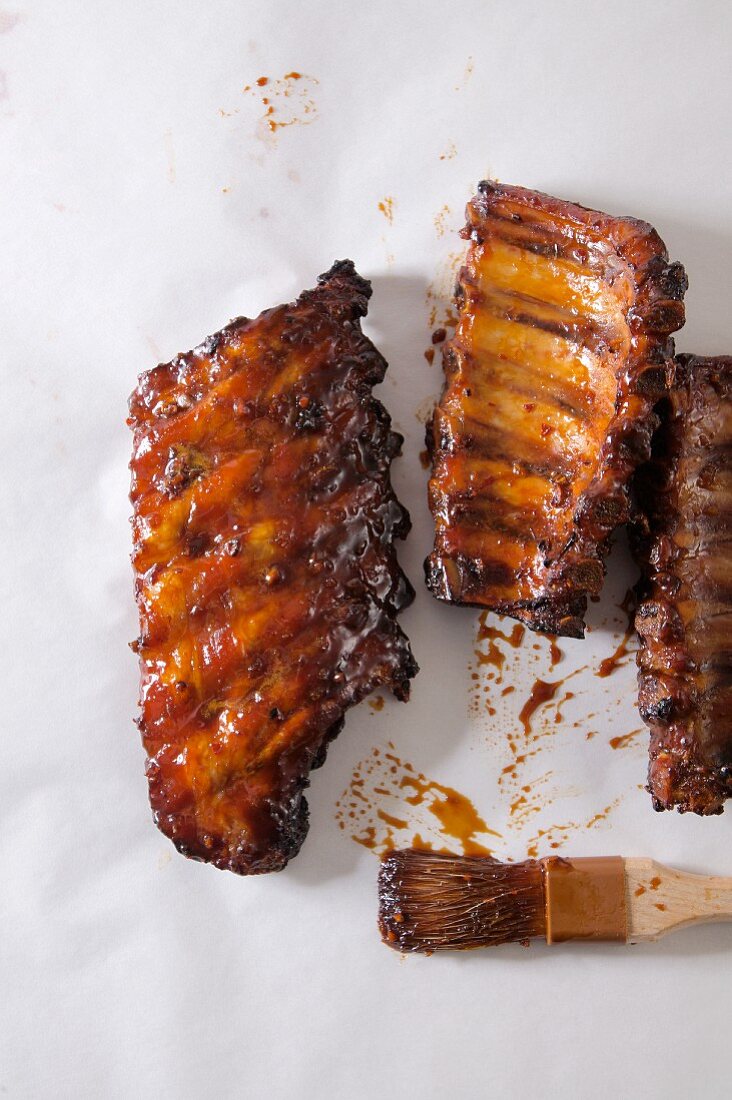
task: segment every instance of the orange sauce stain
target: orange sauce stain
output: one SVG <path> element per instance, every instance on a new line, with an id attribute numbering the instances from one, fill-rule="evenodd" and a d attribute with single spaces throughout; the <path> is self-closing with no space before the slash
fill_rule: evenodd
<path id="1" fill-rule="evenodd" d="M 636 603 L 635 593 L 632 589 L 628 589 L 618 608 L 626 615 L 627 623 L 623 637 L 612 655 L 601 662 L 596 674 L 601 678 L 605 678 L 611 675 L 630 653 L 629 647 L 636 634 L 634 622 Z"/>
<path id="2" fill-rule="evenodd" d="M 387 824 L 398 829 L 405 829 L 408 825 L 408 821 L 390 815 L 385 811 L 380 808 L 377 812 L 378 817 Z"/>
<path id="3" fill-rule="evenodd" d="M 634 892 L 635 896 L 638 897 L 642 896 L 646 891 L 645 892 L 645 887 L 643 885 L 639 885 L 635 891 Z"/>
<path id="4" fill-rule="evenodd" d="M 514 649 L 519 649 L 525 634 L 525 629 L 521 623 L 515 623 L 508 634 L 489 622 L 488 612 L 482 612 L 479 617 L 479 626 L 477 636 L 477 643 L 488 642 L 488 650 L 475 649 L 475 658 L 479 666 L 491 666 L 497 670 L 496 683 L 502 683 L 502 675 L 506 660 L 506 654 L 497 643 L 501 641 Z"/>
<path id="5" fill-rule="evenodd" d="M 353 840 L 365 847 L 381 853 L 395 846 L 419 846 L 441 851 L 440 840 L 454 850 L 456 841 L 465 854 L 491 854 L 491 850 L 478 837 L 501 837 L 482 818 L 469 798 L 453 788 L 429 779 L 395 754 L 374 748 L 370 756 L 357 765 L 349 785 L 336 803 L 336 820 L 340 828 L 348 832 Z M 420 832 L 413 832 L 414 823 L 409 807 L 429 813 L 427 832 L 435 832 L 436 840 L 426 840 Z"/>
<path id="6" fill-rule="evenodd" d="M 450 142 L 447 148 L 443 153 L 439 155 L 439 160 L 443 161 L 453 159 L 457 154 L 457 150 L 455 144 L 452 142 Z"/>
<path id="7" fill-rule="evenodd" d="M 446 204 L 443 205 L 435 216 L 434 222 L 438 237 L 444 236 L 447 226 L 447 219 L 450 213 L 450 207 Z"/>
<path id="8" fill-rule="evenodd" d="M 519 713 L 518 717 L 524 728 L 526 736 L 530 737 L 532 733 L 532 727 L 531 723 L 533 716 L 540 707 L 554 698 L 563 681 L 550 682 L 537 678 L 534 683 L 529 696 Z"/>
<path id="9" fill-rule="evenodd" d="M 314 77 L 292 70 L 280 78 L 261 75 L 253 83 L 244 85 L 243 93 L 258 95 L 263 109 L 260 125 L 264 132 L 272 136 L 282 129 L 296 125 L 307 125 L 314 121 L 317 116 L 317 108 L 314 97 L 314 88 L 320 83 Z M 221 110 L 222 115 L 228 113 Z"/>
<path id="10" fill-rule="evenodd" d="M 376 829 L 370 825 L 362 836 L 354 835 L 353 840 L 363 846 L 372 850 L 376 849 Z"/>
<path id="11" fill-rule="evenodd" d="M 424 449 L 419 453 L 419 457 L 420 463 L 423 469 L 429 469 L 430 465 L 430 456 L 428 450 Z"/>
<path id="12" fill-rule="evenodd" d="M 613 750 L 616 750 L 627 747 L 633 744 L 638 736 L 643 732 L 640 728 L 623 735 L 616 736 L 610 739 L 608 743 Z"/>
<path id="13" fill-rule="evenodd" d="M 424 357 L 430 365 L 433 364 L 435 356 L 435 350 L 432 346 L 424 351 Z"/>
<path id="14" fill-rule="evenodd" d="M 394 208 L 395 203 L 392 197 L 388 196 L 378 203 L 378 209 L 385 217 L 389 224 L 393 224 Z"/>
<path id="15" fill-rule="evenodd" d="M 384 706 L 384 698 L 380 696 L 379 696 L 369 701 L 369 705 L 373 710 L 377 712 L 382 710 Z"/>
<path id="16" fill-rule="evenodd" d="M 490 850 L 474 840 L 475 835 L 482 833 L 498 837 L 501 835 L 489 828 L 468 798 L 453 788 L 417 776 L 405 775 L 401 781 L 400 787 L 413 789 L 414 794 L 406 797 L 406 801 L 413 806 L 421 805 L 427 797 L 431 798 L 427 808 L 439 821 L 444 834 L 459 841 L 465 854 L 490 854 Z"/>
<path id="17" fill-rule="evenodd" d="M 611 675 L 620 665 L 629 654 L 629 644 L 635 632 L 629 630 L 624 634 L 623 638 L 612 655 L 602 660 L 598 668 L 596 675 L 600 678 L 605 678 Z"/>
<path id="18" fill-rule="evenodd" d="M 666 911 L 666 905 L 662 903 L 654 903 L 656 908 L 660 911 Z"/>
<path id="19" fill-rule="evenodd" d="M 654 891 L 658 889 L 661 884 L 661 880 L 659 876 L 654 876 L 650 881 L 650 888 Z"/>
<path id="20" fill-rule="evenodd" d="M 596 814 L 583 824 L 576 822 L 569 822 L 562 824 L 551 825 L 544 829 L 540 829 L 527 845 L 527 855 L 532 858 L 536 858 L 540 850 L 547 847 L 553 850 L 563 847 L 569 840 L 573 832 L 584 827 L 588 829 L 596 827 L 600 823 L 606 820 L 609 815 L 620 803 L 621 799 L 619 798 L 607 806 L 600 813 Z"/>
<path id="21" fill-rule="evenodd" d="M 612 811 L 618 804 L 619 800 L 606 807 L 601 811 L 593 816 L 584 826 L 589 829 L 593 827 L 598 823 L 606 819 Z"/>

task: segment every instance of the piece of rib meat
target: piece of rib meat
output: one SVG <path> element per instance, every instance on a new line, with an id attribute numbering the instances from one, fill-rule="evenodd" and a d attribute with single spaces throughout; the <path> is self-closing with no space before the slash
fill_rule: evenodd
<path id="1" fill-rule="evenodd" d="M 678 356 L 675 383 L 659 405 L 661 424 L 654 437 L 652 459 L 636 476 L 636 494 L 644 515 L 632 541 L 643 571 L 636 622 L 642 646 L 638 652 L 640 713 L 651 730 L 649 788 L 656 810 L 675 808 L 704 815 L 722 812 L 725 799 L 732 796 L 732 358 L 706 358 L 684 355 Z"/>
<path id="2" fill-rule="evenodd" d="M 428 588 L 441 600 L 487 608 L 519 619 L 534 630 L 582 638 L 587 598 L 600 590 L 610 535 L 628 516 L 628 482 L 635 467 L 648 455 L 653 424 L 651 408 L 665 388 L 674 346 L 668 335 L 683 324 L 686 277 L 680 264 L 670 264 L 664 244 L 651 226 L 631 218 L 616 218 L 531 191 L 487 181 L 468 205 L 464 236 L 471 241 L 456 291 L 460 323 L 444 351 L 445 387 L 427 437 L 434 458 L 429 493 L 435 524 L 435 547 L 425 565 Z"/>
<path id="3" fill-rule="evenodd" d="M 140 616 L 141 726 L 154 820 L 182 853 L 243 874 L 281 869 L 299 849 L 308 828 L 307 804 L 303 796 L 310 769 L 323 762 L 327 744 L 341 728 L 345 710 L 381 686 L 405 701 L 417 667 L 395 615 L 413 599 L 413 590 L 398 565 L 393 540 L 407 535 L 410 518 L 390 487 L 390 464 L 403 442 L 371 388 L 383 379 L 387 363 L 359 328 L 372 289 L 348 261 L 341 261 L 294 303 L 269 310 L 254 320 L 238 318 L 198 348 L 144 374 L 130 400 L 130 424 L 134 431 L 132 490 L 136 595 Z"/>

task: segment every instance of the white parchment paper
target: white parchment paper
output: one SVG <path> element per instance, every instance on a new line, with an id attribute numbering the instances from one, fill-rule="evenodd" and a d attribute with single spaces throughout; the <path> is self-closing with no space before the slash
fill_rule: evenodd
<path id="1" fill-rule="evenodd" d="M 688 320 L 677 347 L 702 353 L 730 352 L 730 14 L 724 2 L 391 2 L 294 4 L 279 0 L 18 0 L 0 10 L 0 301 L 2 305 L 2 765 L 0 769 L 0 1094 L 15 1097 L 574 1097 L 727 1097 L 732 929 L 708 926 L 647 947 L 510 948 L 492 953 L 402 959 L 382 946 L 375 929 L 377 859 L 338 825 L 336 805 L 360 760 L 389 742 L 425 776 L 465 792 L 500 838 L 500 852 L 519 859 L 541 827 L 569 854 L 647 854 L 692 870 L 732 874 L 732 816 L 705 821 L 653 813 L 645 792 L 645 736 L 616 751 L 609 740 L 637 729 L 632 660 L 601 681 L 592 672 L 623 634 L 618 604 L 634 575 L 620 551 L 586 643 L 563 642 L 564 661 L 551 671 L 546 644 L 510 653 L 503 676 L 516 690 L 486 710 L 498 694 L 475 668 L 476 614 L 437 605 L 421 585 L 421 564 L 432 540 L 421 464 L 425 410 L 440 386 L 439 362 L 426 363 L 431 308 L 443 317 L 466 199 L 486 174 L 652 221 L 689 273 Z M 422 668 L 409 703 L 354 711 L 311 788 L 311 832 L 300 856 L 281 875 L 245 880 L 184 860 L 151 825 L 135 712 L 137 669 L 126 643 L 137 634 L 129 565 L 127 396 L 139 372 L 194 345 L 233 316 L 289 300 L 343 255 L 375 284 L 367 329 L 392 364 L 381 393 L 407 443 L 393 477 L 415 523 L 401 558 L 419 593 L 403 620 Z M 497 781 L 508 761 L 506 739 L 536 676 L 555 679 L 581 667 L 562 716 L 524 772 L 540 806 L 520 826 L 509 811 L 514 795 Z M 292 96 L 276 84 L 275 120 L 291 123 L 270 133 L 257 77 L 280 81 L 295 70 L 304 76 Z M 536 719 L 546 733 L 555 713 L 549 705 Z"/>

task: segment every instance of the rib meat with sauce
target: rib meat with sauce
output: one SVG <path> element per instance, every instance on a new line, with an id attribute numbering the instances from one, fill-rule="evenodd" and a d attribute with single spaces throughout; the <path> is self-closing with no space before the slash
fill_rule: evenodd
<path id="1" fill-rule="evenodd" d="M 653 423 L 651 409 L 666 387 L 674 346 L 668 335 L 683 325 L 684 268 L 669 262 L 664 243 L 649 225 L 631 218 L 616 218 L 531 191 L 487 181 L 468 205 L 464 236 L 471 241 L 456 289 L 459 325 L 444 351 L 445 387 L 427 437 L 433 454 L 430 501 L 435 523 L 435 547 L 425 565 L 428 588 L 441 600 L 487 608 L 522 620 L 531 629 L 581 638 L 588 598 L 600 592 L 610 535 L 629 514 L 628 484 L 633 470 L 648 456 Z"/>
<path id="2" fill-rule="evenodd" d="M 396 616 L 414 594 L 397 561 L 393 539 L 406 536 L 410 520 L 390 485 L 390 464 L 403 442 L 370 390 L 384 378 L 387 363 L 359 328 L 372 288 L 343 260 L 291 305 L 268 310 L 255 320 L 238 319 L 193 351 L 144 374 L 130 400 L 130 424 L 133 429 L 132 490 L 136 596 L 140 614 L 141 730 L 147 755 L 150 797 L 156 823 L 182 853 L 239 873 L 278 870 L 298 851 L 307 830 L 307 805 L 303 795 L 310 769 L 322 764 L 328 743 L 342 727 L 344 711 L 380 686 L 406 701 L 417 667 Z"/>
<path id="3" fill-rule="evenodd" d="M 634 549 L 643 570 L 636 624 L 642 645 L 638 654 L 640 712 L 651 730 L 649 788 L 656 810 L 676 808 L 706 815 L 722 812 L 725 799 L 732 796 L 732 358 L 704 358 L 686 355 L 677 357 L 675 383 L 658 407 L 662 422 L 654 437 L 651 461 L 637 473 L 636 490 L 643 517 L 635 528 Z"/>

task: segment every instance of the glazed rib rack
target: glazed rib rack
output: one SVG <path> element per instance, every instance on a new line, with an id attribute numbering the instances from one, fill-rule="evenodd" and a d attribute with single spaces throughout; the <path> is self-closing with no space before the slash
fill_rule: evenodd
<path id="1" fill-rule="evenodd" d="M 383 379 L 387 363 L 359 328 L 372 290 L 349 261 L 341 261 L 294 303 L 269 310 L 253 321 L 241 317 L 196 349 L 144 374 L 131 399 L 134 562 L 141 631 L 137 644 L 141 667 L 140 728 L 148 757 L 147 772 L 154 820 L 182 853 L 240 873 L 278 870 L 298 851 L 307 830 L 308 814 L 303 792 L 311 769 L 323 761 L 328 742 L 341 728 L 345 710 L 379 686 L 406 700 L 416 665 L 396 616 L 414 594 L 397 561 L 393 540 L 407 534 L 410 519 L 390 488 L 390 464 L 403 442 L 371 388 Z"/>
<path id="2" fill-rule="evenodd" d="M 719 813 L 732 793 L 732 357 L 678 356 L 674 382 L 667 397 L 658 405 L 661 422 L 655 435 L 651 461 L 638 472 L 637 491 L 644 518 L 634 546 L 644 574 L 639 590 L 641 599 L 635 621 L 642 644 L 638 653 L 640 712 L 651 729 L 649 787 L 656 810 L 675 808 L 705 815 Z"/>
<path id="3" fill-rule="evenodd" d="M 636 466 L 648 456 L 653 423 L 651 408 L 666 388 L 674 347 L 669 335 L 683 324 L 686 277 L 680 264 L 669 263 L 664 243 L 649 225 L 631 218 L 616 218 L 532 191 L 485 181 L 468 207 L 464 236 L 471 241 L 457 287 L 458 327 L 444 350 L 445 385 L 428 438 L 434 456 L 429 498 L 435 524 L 435 546 L 425 565 L 428 588 L 441 600 L 487 608 L 519 619 L 532 629 L 581 638 L 587 599 L 600 591 L 610 535 L 629 515 L 628 483 Z"/>

